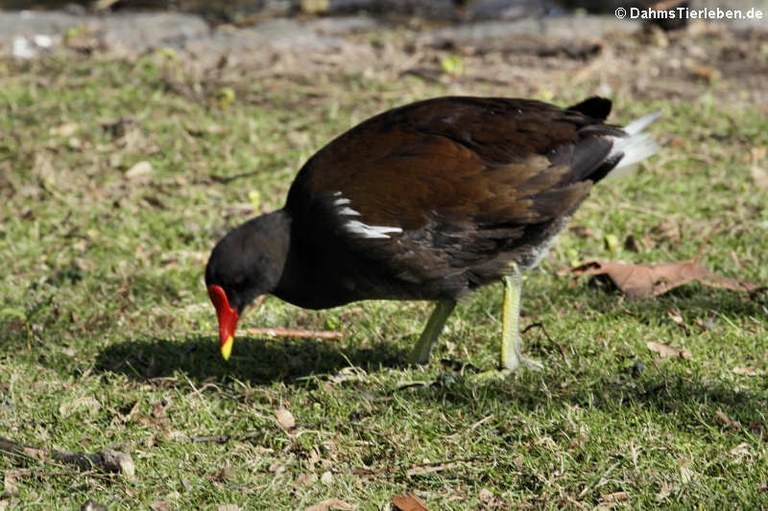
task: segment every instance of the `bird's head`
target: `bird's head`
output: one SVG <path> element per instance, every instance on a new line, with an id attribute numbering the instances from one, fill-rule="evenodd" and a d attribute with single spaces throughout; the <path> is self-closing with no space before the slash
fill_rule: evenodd
<path id="1" fill-rule="evenodd" d="M 230 357 L 238 321 L 246 307 L 273 291 L 279 282 L 284 267 L 289 244 L 290 219 L 283 210 L 258 217 L 239 226 L 228 233 L 220 240 L 213 250 L 206 267 L 205 280 L 209 296 L 215 308 L 218 320 L 222 356 L 226 359 Z"/>

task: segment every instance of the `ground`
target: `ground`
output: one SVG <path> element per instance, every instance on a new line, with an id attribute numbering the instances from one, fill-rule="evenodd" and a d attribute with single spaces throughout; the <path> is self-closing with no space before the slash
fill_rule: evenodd
<path id="1" fill-rule="evenodd" d="M 768 36 L 765 31 L 734 31 L 723 25 L 694 25 L 679 33 L 606 29 L 572 41 L 505 34 L 485 39 L 458 29 L 418 32 L 412 27 L 362 27 L 343 34 L 329 50 L 256 48 L 224 57 L 160 48 L 124 56 L 90 43 L 88 32 L 70 34 L 70 47 L 32 60 L 0 60 L 0 237 L 4 276 L 0 288 L 0 436 L 31 446 L 77 452 L 117 449 L 133 457 L 134 477 L 79 470 L 65 464 L 0 457 L 5 486 L 0 509 L 74 509 L 90 500 L 115 509 L 302 509 L 334 497 L 363 509 L 391 509 L 391 496 L 412 492 L 431 509 L 768 509 L 768 419 L 767 298 L 691 284 L 654 299 L 630 300 L 604 284 L 569 278 L 569 266 L 597 257 L 643 263 L 695 258 L 719 274 L 755 283 L 768 283 L 768 97 Z M 440 358 L 491 368 L 499 351 L 500 285 L 483 289 L 455 311 L 431 364 L 414 370 L 403 364 L 428 314 L 429 304 L 369 302 L 321 312 L 303 311 L 273 298 L 245 318 L 229 364 L 219 357 L 215 316 L 203 288 L 202 273 L 208 252 L 222 232 L 255 214 L 281 207 L 291 178 L 308 156 L 341 131 L 382 109 L 444 93 L 533 97 L 566 105 L 597 93 L 614 99 L 613 122 L 622 123 L 657 109 L 664 115 L 651 129 L 663 149 L 632 176 L 599 184 L 541 266 L 524 277 L 523 318 L 525 351 L 545 364 L 543 372 L 522 371 L 505 381 L 476 382 Z M 248 336 L 248 327 L 301 327 L 345 332 L 342 340 L 281 340 Z M 671 346 L 680 357 L 649 350 L 649 342 Z"/>

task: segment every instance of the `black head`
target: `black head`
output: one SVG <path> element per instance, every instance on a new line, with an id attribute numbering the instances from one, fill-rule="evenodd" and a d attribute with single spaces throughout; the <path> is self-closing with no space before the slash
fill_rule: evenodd
<path id="1" fill-rule="evenodd" d="M 237 322 L 244 309 L 256 299 L 273 291 L 282 276 L 288 251 L 290 234 L 290 216 L 281 210 L 251 220 L 239 226 L 228 233 L 221 239 L 213 250 L 206 267 L 205 279 L 209 295 L 217 311 L 223 356 L 228 359 Z"/>

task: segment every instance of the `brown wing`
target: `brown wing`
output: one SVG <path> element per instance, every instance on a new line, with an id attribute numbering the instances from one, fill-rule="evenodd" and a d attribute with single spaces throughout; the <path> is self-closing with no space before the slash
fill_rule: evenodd
<path id="1" fill-rule="evenodd" d="M 441 98 L 399 108 L 374 117 L 339 137 L 310 159 L 297 177 L 289 195 L 287 209 L 322 232 L 330 224 L 334 235 L 346 243 L 350 248 L 392 267 L 402 278 L 413 281 L 459 272 L 512 246 L 526 235 L 526 227 L 547 223 L 572 212 L 590 192 L 593 175 L 603 176 L 615 162 L 606 161 L 612 146 L 609 136 L 618 131 L 577 111 L 569 111 L 536 101 L 469 98 Z"/>

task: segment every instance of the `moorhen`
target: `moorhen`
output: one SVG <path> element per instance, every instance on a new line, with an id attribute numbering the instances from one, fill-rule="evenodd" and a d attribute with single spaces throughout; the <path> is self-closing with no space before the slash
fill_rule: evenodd
<path id="1" fill-rule="evenodd" d="M 283 209 L 251 219 L 223 236 L 211 253 L 205 276 L 208 292 L 217 312 L 222 356 L 230 357 L 236 325 L 245 308 L 259 296 L 269 294 L 309 310 L 329 308 L 361 300 L 430 300 L 438 302 L 412 354 L 412 363 L 426 363 L 433 345 L 457 301 L 481 286 L 501 280 L 504 285 L 500 371 L 510 372 L 521 364 L 538 365 L 522 357 L 519 323 L 521 271 L 537 266 L 558 232 L 598 182 L 615 169 L 626 167 L 655 154 L 658 145 L 643 131 L 659 114 L 649 114 L 623 127 L 604 124 L 612 106 L 608 99 L 593 97 L 564 109 L 537 100 L 467 97 L 443 97 L 413 103 L 378 114 L 336 138 L 308 160 L 295 178 Z"/>

